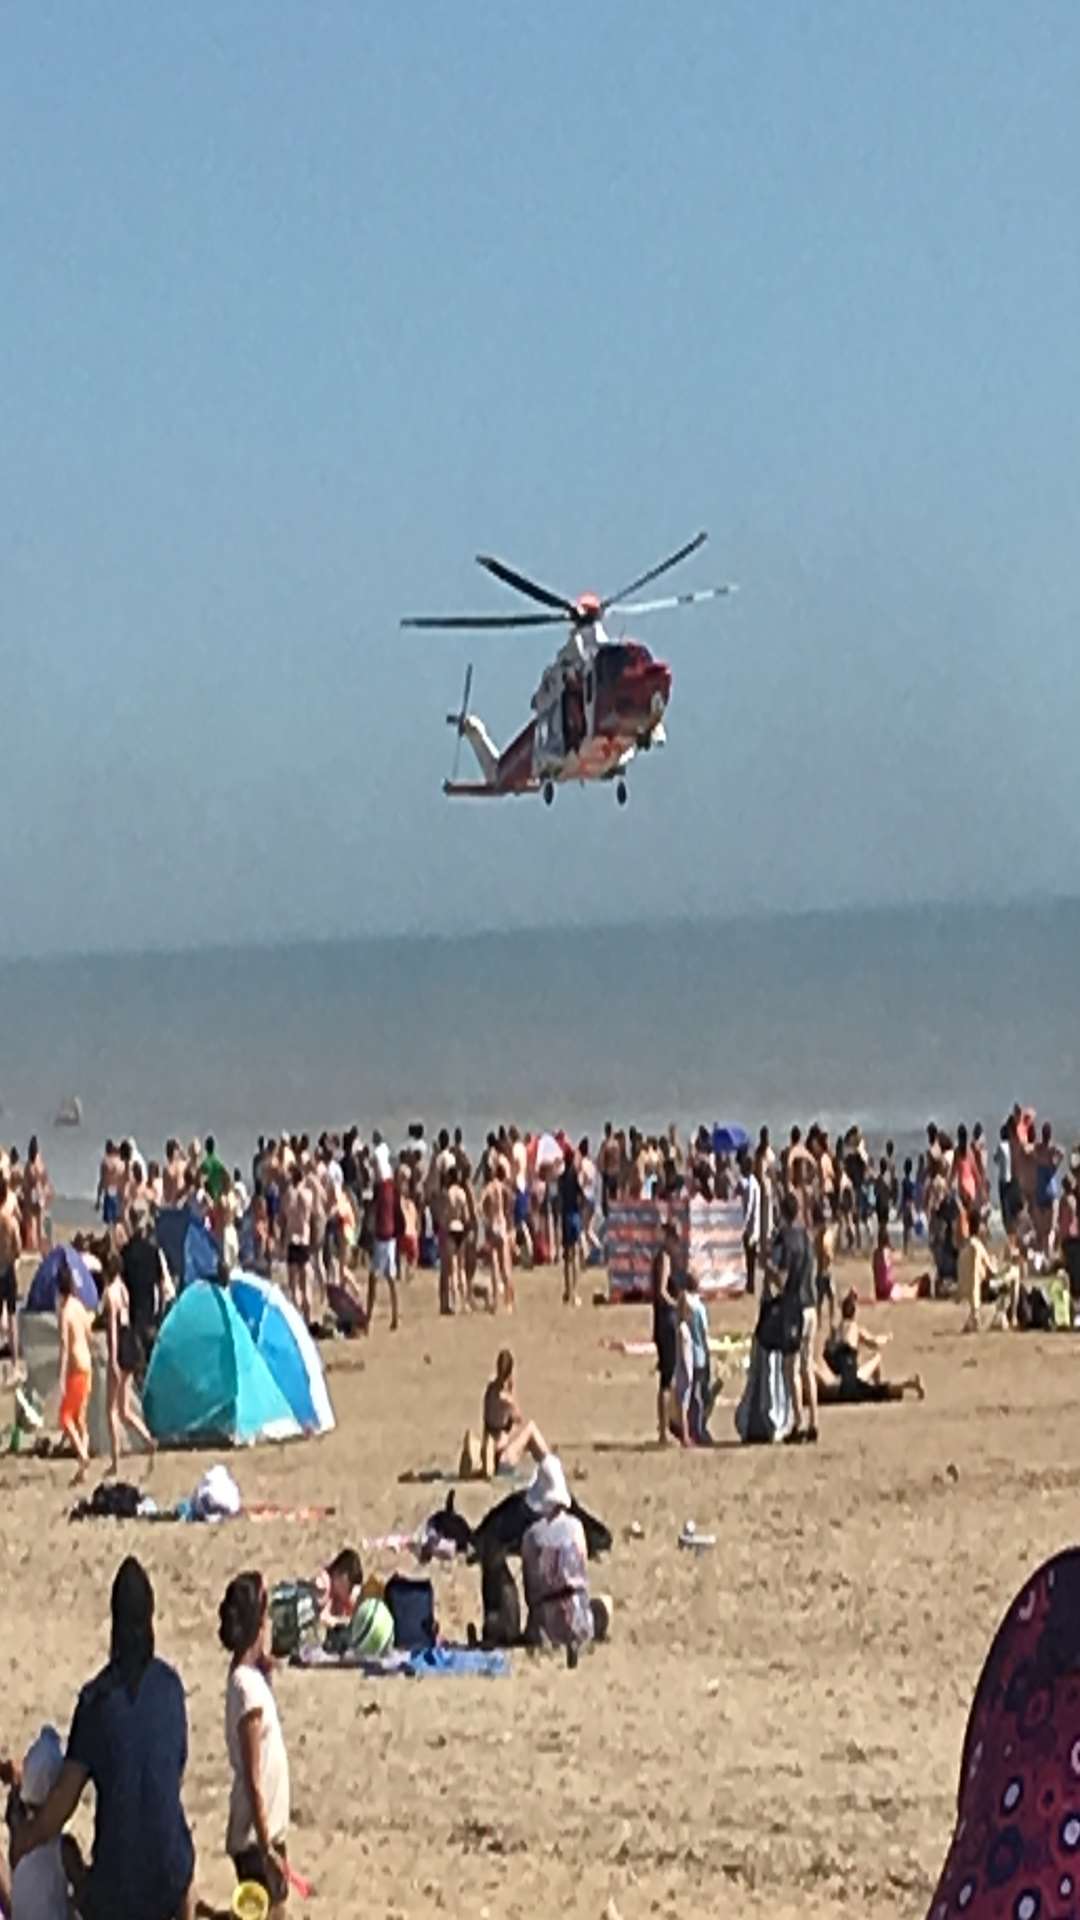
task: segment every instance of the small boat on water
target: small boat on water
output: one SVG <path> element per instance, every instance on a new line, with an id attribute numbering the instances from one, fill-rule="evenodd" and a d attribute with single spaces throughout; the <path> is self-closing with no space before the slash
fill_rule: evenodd
<path id="1" fill-rule="evenodd" d="M 61 1102 L 54 1117 L 54 1127 L 79 1127 L 83 1122 L 82 1103 L 78 1097 L 71 1097 Z"/>

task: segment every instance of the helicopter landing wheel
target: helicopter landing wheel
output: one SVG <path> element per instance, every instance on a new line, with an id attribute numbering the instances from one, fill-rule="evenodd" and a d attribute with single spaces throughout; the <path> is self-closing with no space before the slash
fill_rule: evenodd
<path id="1" fill-rule="evenodd" d="M 626 805 L 628 797 L 628 789 L 625 781 L 620 779 L 617 784 L 616 789 L 616 796 L 617 804 L 621 807 Z"/>
<path id="2" fill-rule="evenodd" d="M 543 798 L 545 805 L 550 807 L 553 803 L 555 796 L 555 789 L 552 781 L 547 781 L 543 787 Z"/>

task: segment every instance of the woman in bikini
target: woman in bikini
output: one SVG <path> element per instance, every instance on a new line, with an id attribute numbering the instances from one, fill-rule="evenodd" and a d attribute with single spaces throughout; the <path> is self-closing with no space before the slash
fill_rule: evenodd
<path id="1" fill-rule="evenodd" d="M 493 1461 L 495 1471 L 513 1469 L 528 1451 L 539 1464 L 551 1450 L 534 1422 L 523 1418 L 516 1399 L 514 1383 L 514 1356 L 505 1348 L 497 1356 L 495 1373 L 485 1389 L 483 1404 L 482 1472 L 485 1478 L 490 1477 L 489 1461 Z"/>
<path id="2" fill-rule="evenodd" d="M 882 1351 L 891 1336 L 873 1336 L 858 1324 L 858 1295 L 851 1289 L 842 1301 L 840 1326 L 826 1341 L 823 1360 L 817 1367 L 819 1395 L 823 1390 L 827 1400 L 839 1402 L 897 1401 L 909 1391 L 921 1400 L 926 1397 L 922 1376 L 915 1374 L 901 1381 L 886 1381 L 882 1371 Z"/>

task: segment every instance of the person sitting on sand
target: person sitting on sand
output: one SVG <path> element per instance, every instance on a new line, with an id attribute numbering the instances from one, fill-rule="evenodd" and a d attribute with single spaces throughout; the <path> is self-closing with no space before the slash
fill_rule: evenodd
<path id="1" fill-rule="evenodd" d="M 290 1787 L 288 1761 L 276 1703 L 270 1684 L 270 1635 L 268 1593 L 260 1572 L 238 1574 L 228 1585 L 219 1610 L 219 1634 L 223 1646 L 232 1656 L 226 1688 L 226 1739 L 232 1778 L 226 1844 L 239 1884 L 252 1883 L 263 1887 L 270 1897 L 269 1920 L 280 1920 L 285 1913 L 288 1888 L 286 1840 L 290 1814 Z"/>
<path id="2" fill-rule="evenodd" d="M 523 1579 L 528 1612 L 525 1635 L 528 1645 L 566 1648 L 568 1664 L 575 1665 L 579 1649 L 594 1638 L 594 1624 L 589 1594 L 586 1536 L 581 1522 L 570 1512 L 571 1500 L 564 1472 L 557 1457 L 549 1454 L 540 1464 L 525 1497 L 529 1509 L 536 1517 L 522 1538 Z"/>
<path id="3" fill-rule="evenodd" d="M 981 1331 L 983 1302 L 994 1305 L 992 1325 L 998 1328 L 1015 1327 L 1021 1284 L 1020 1271 L 1010 1264 L 1002 1273 L 996 1268 L 981 1236 L 981 1217 L 977 1207 L 968 1213 L 969 1230 L 958 1257 L 958 1301 L 967 1307 L 964 1332 Z"/>
<path id="4" fill-rule="evenodd" d="M 547 1443 L 534 1422 L 523 1418 L 516 1399 L 514 1380 L 514 1357 L 510 1350 L 502 1349 L 497 1356 L 494 1376 L 487 1385 L 483 1396 L 481 1467 L 483 1478 L 489 1478 L 491 1471 L 512 1470 L 528 1451 L 539 1464 L 550 1453 Z"/>
<path id="5" fill-rule="evenodd" d="M 339 1552 L 326 1568 L 327 1596 L 325 1615 L 335 1623 L 351 1621 L 362 1596 L 363 1572 L 360 1556 L 355 1549 L 346 1547 Z"/>
<path id="6" fill-rule="evenodd" d="M 194 1850 L 181 1803 L 181 1785 L 187 1760 L 188 1734 L 184 1690 L 176 1671 L 154 1656 L 154 1592 L 140 1563 L 130 1556 L 119 1568 L 111 1594 L 112 1633 L 109 1663 L 81 1692 L 72 1723 L 64 1764 L 43 1806 L 12 1834 L 12 1856 L 14 1865 L 57 1839 L 73 1816 L 88 1782 L 93 1782 L 96 1798 L 93 1855 L 79 1910 L 84 1920 L 194 1920 Z"/>
<path id="7" fill-rule="evenodd" d="M 916 1299 L 918 1295 L 918 1285 L 898 1282 L 895 1277 L 888 1224 L 882 1223 L 879 1227 L 877 1242 L 873 1257 L 872 1266 L 875 1299 L 880 1303 L 896 1302 Z"/>
<path id="8" fill-rule="evenodd" d="M 61 1835 L 20 1859 L 11 1877 L 6 1903 L 0 1909 L 13 1920 L 68 1920 L 72 1909 L 69 1889 L 79 1895 L 86 1874 L 80 1849 L 72 1836 Z M 7 1812 L 8 1830 L 13 1834 L 20 1824 L 35 1815 L 45 1804 L 65 1765 L 62 1738 L 52 1725 L 42 1728 L 21 1764 L 10 1762 L 0 1764 L 0 1780 L 11 1788 Z"/>
<path id="9" fill-rule="evenodd" d="M 92 1358 L 90 1344 L 93 1316 L 77 1297 L 74 1278 L 65 1254 L 61 1259 L 57 1280 L 57 1314 L 60 1336 L 59 1387 L 60 1399 L 59 1424 L 61 1432 L 72 1442 L 79 1464 L 75 1477 L 76 1484 L 84 1478 L 89 1466 L 89 1442 L 87 1418 L 92 1382 Z"/>
<path id="10" fill-rule="evenodd" d="M 862 1328 L 858 1320 L 858 1297 L 853 1288 L 845 1296 L 841 1304 L 840 1324 L 826 1342 L 823 1360 L 817 1365 L 819 1393 L 825 1398 L 840 1402 L 895 1401 L 910 1392 L 920 1399 L 925 1399 L 925 1387 L 918 1373 L 896 1382 L 884 1380 L 882 1369 L 882 1351 L 892 1336 L 873 1335 Z"/>

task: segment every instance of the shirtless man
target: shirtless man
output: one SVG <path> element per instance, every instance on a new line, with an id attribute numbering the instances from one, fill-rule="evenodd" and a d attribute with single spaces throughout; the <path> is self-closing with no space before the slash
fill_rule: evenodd
<path id="1" fill-rule="evenodd" d="M 171 1138 L 166 1142 L 165 1155 L 165 1162 L 162 1174 L 162 1205 L 171 1209 L 180 1205 L 184 1188 L 185 1161 L 178 1142 L 175 1138 Z"/>
<path id="2" fill-rule="evenodd" d="M 100 1166 L 96 1202 L 105 1226 L 110 1227 L 119 1223 L 121 1207 L 121 1192 L 124 1175 L 124 1169 L 114 1141 L 110 1137 L 106 1142 L 104 1152 Z"/>
<path id="3" fill-rule="evenodd" d="M 516 1127 L 511 1127 L 509 1135 L 513 1182 L 513 1222 L 516 1247 L 518 1252 L 522 1252 L 531 1266 L 533 1259 L 533 1245 L 529 1222 L 528 1159 L 526 1144 L 520 1138 Z"/>
<path id="4" fill-rule="evenodd" d="M 118 1476 L 122 1430 L 126 1426 L 142 1440 L 149 1451 L 153 1453 L 155 1444 L 140 1415 L 135 1412 L 130 1401 L 131 1380 L 138 1357 L 138 1349 L 131 1330 L 129 1298 L 118 1255 L 109 1254 L 105 1270 L 107 1281 L 102 1302 L 105 1314 L 108 1356 L 107 1395 L 111 1446 L 111 1469 L 114 1476 Z"/>
<path id="5" fill-rule="evenodd" d="M 79 1463 L 73 1485 L 84 1479 L 89 1465 L 89 1443 L 87 1419 L 92 1379 L 92 1362 L 90 1339 L 93 1317 L 77 1297 L 73 1276 L 66 1258 L 62 1262 L 57 1279 L 57 1314 L 60 1336 L 59 1388 L 60 1396 L 59 1426 L 72 1443 Z"/>
<path id="6" fill-rule="evenodd" d="M 621 1153 L 619 1143 L 614 1135 L 612 1123 L 608 1121 L 605 1125 L 603 1142 L 600 1151 L 599 1160 L 602 1188 L 601 1195 L 603 1212 L 606 1219 L 611 1206 L 618 1198 L 621 1167 Z"/>
<path id="7" fill-rule="evenodd" d="M 501 1290 L 506 1309 L 512 1312 L 514 1303 L 509 1223 L 510 1208 L 505 1165 L 493 1154 L 489 1160 L 488 1177 L 480 1195 L 480 1211 L 483 1224 L 485 1244 L 491 1266 L 491 1312 L 497 1312 Z"/>
<path id="8" fill-rule="evenodd" d="M 17 1367 L 19 1360 L 17 1264 L 21 1251 L 21 1228 L 15 1198 L 9 1191 L 6 1178 L 0 1175 L 0 1325 L 5 1325 L 13 1362 Z"/>
<path id="9" fill-rule="evenodd" d="M 291 1168 L 284 1206 L 286 1257 L 289 1295 L 307 1325 L 311 1316 L 310 1283 L 310 1247 L 312 1216 L 311 1192 L 305 1182 L 302 1167 L 295 1162 Z"/>

